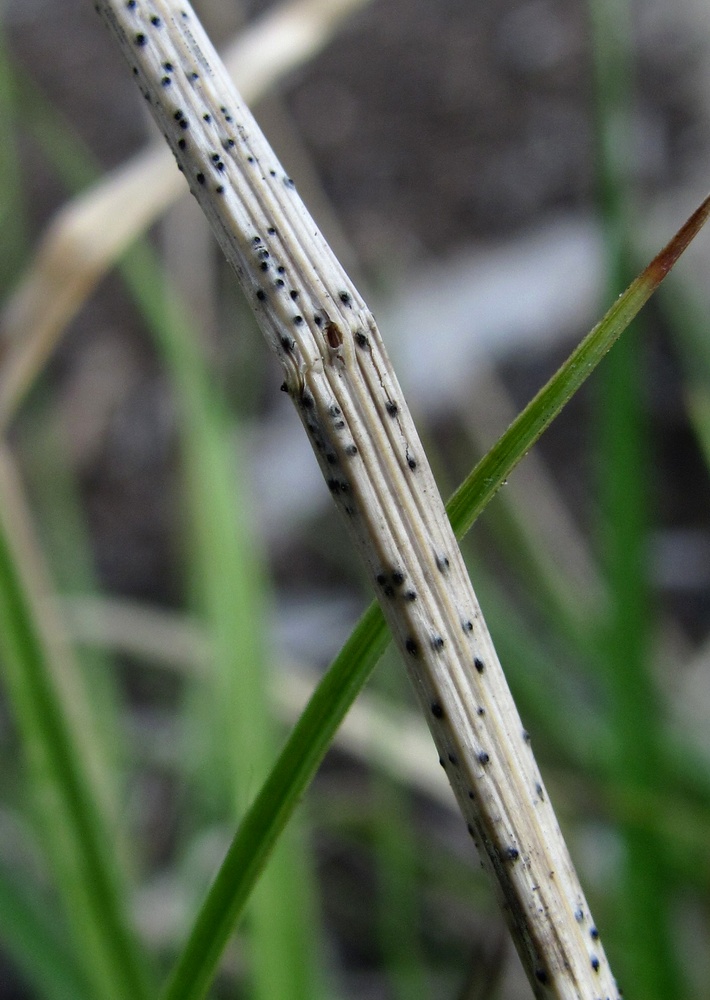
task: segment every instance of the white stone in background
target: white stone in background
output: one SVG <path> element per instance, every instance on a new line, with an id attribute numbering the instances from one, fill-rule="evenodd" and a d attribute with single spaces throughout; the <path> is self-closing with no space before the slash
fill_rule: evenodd
<path id="1" fill-rule="evenodd" d="M 462 251 L 450 260 L 435 263 L 396 290 L 386 307 L 377 311 L 387 345 L 396 362 L 399 377 L 419 413 L 429 414 L 446 408 L 464 387 L 471 389 L 478 360 L 492 362 L 520 350 L 544 350 L 578 331 L 583 335 L 598 314 L 603 289 L 602 244 L 599 228 L 589 216 L 557 217 L 506 242 Z"/>

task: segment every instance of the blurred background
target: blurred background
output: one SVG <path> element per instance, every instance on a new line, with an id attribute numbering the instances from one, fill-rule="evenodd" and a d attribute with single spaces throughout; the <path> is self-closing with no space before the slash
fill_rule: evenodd
<path id="1" fill-rule="evenodd" d="M 129 876 L 130 910 L 157 968 L 167 970 L 236 825 L 309 693 L 371 598 L 272 358 L 195 205 L 175 187 L 174 166 L 127 184 L 126 165 L 157 140 L 142 99 L 92 4 L 79 0 L 4 0 L 0 5 L 0 411 L 7 461 L 0 498 L 23 565 L 33 567 L 36 596 L 77 667 L 93 717 L 89 754 L 106 759 Z M 710 179 L 710 30 L 701 0 L 369 0 L 305 5 L 324 35 L 299 55 L 299 33 L 284 25 L 280 3 L 203 0 L 194 6 L 220 49 L 242 36 L 240 87 L 315 218 L 373 308 L 446 498 L 619 293 L 700 202 Z M 710 242 L 702 235 L 664 288 L 486 511 L 463 546 L 475 585 L 617 976 L 628 998 L 710 998 Z M 270 903 L 258 902 L 229 951 L 213 997 L 434 998 L 525 998 L 531 995 L 396 658 L 390 651 L 352 712 L 286 838 Z M 0 998 L 77 996 L 76 955 L 38 825 L 28 742 L 10 684 L 3 681 L 0 729 Z"/>

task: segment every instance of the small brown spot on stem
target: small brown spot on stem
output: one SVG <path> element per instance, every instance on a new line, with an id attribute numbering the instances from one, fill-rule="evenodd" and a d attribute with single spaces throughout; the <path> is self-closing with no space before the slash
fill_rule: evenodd
<path id="1" fill-rule="evenodd" d="M 329 347 L 335 350 L 342 346 L 343 340 L 342 334 L 338 326 L 332 322 L 328 322 L 325 328 L 325 337 Z"/>

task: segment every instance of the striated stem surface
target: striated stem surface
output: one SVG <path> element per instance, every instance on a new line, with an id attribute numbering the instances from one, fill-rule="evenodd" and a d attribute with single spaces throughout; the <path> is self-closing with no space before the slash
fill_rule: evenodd
<path id="1" fill-rule="evenodd" d="M 236 90 L 188 3 L 159 0 L 100 0 L 95 5 L 116 36 L 160 128 L 242 284 L 268 342 L 283 364 L 285 384 L 312 444 L 328 486 L 365 561 L 389 625 L 405 661 L 469 831 L 496 886 L 502 908 L 536 996 L 569 1000 L 618 1000 L 619 995 L 586 902 L 487 629 L 425 455 L 372 314 L 331 251 Z"/>

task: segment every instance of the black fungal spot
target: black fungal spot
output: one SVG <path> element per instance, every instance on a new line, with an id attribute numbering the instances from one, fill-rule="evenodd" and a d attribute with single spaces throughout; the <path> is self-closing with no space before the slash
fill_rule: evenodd
<path id="1" fill-rule="evenodd" d="M 186 119 L 181 119 L 179 124 L 180 124 L 181 129 L 186 130 L 188 130 L 190 126 L 189 125 L 189 121 Z"/>
<path id="2" fill-rule="evenodd" d="M 172 82 L 170 77 L 168 76 L 163 76 L 161 79 L 161 85 L 164 87 L 170 86 Z"/>
<path id="3" fill-rule="evenodd" d="M 405 600 L 412 602 L 416 600 L 417 596 L 416 592 L 412 590 L 408 590 L 404 595 Z"/>
<path id="4" fill-rule="evenodd" d="M 270 235 L 275 235 L 277 231 L 273 226 L 272 226 L 267 229 L 267 233 Z"/>
<path id="5" fill-rule="evenodd" d="M 252 242 L 255 246 L 261 243 L 262 241 L 261 237 L 259 235 L 255 235 L 252 239 Z"/>
<path id="6" fill-rule="evenodd" d="M 303 324 L 304 321 L 302 316 L 297 314 L 293 317 L 293 321 L 295 325 L 299 325 Z"/>
<path id="7" fill-rule="evenodd" d="M 152 25 L 156 27 L 159 27 L 162 23 L 160 18 L 156 15 L 155 15 L 150 18 L 150 20 Z"/>
<path id="8" fill-rule="evenodd" d="M 289 294 L 292 300 L 297 300 L 299 296 L 299 292 L 296 290 L 291 290 Z"/>
<path id="9" fill-rule="evenodd" d="M 448 759 L 450 763 L 454 766 L 458 766 L 458 760 L 457 758 L 454 754 L 450 753 L 448 755 Z"/>
<path id="10" fill-rule="evenodd" d="M 444 647 L 445 641 L 441 636 L 437 635 L 432 637 L 431 642 L 431 647 L 437 651 L 441 651 Z"/>
<path id="11" fill-rule="evenodd" d="M 477 714 L 480 718 L 481 717 L 485 715 L 485 710 L 486 709 L 481 706 L 480 705 L 477 709 Z"/>
<path id="12" fill-rule="evenodd" d="M 483 661 L 478 657 L 474 657 L 474 666 L 478 673 L 481 674 L 485 671 L 485 665 Z"/>
<path id="13" fill-rule="evenodd" d="M 574 914 L 575 920 L 579 923 L 583 922 L 584 918 L 584 914 L 582 909 L 578 908 Z"/>
<path id="14" fill-rule="evenodd" d="M 289 391 L 287 383 L 285 381 L 281 384 L 280 389 L 280 391 L 288 393 Z"/>
<path id="15" fill-rule="evenodd" d="M 285 176 L 284 179 L 284 183 L 286 187 L 291 188 L 295 188 L 295 183 L 291 177 Z"/>
<path id="16" fill-rule="evenodd" d="M 523 728 L 522 733 L 522 737 L 524 741 L 525 742 L 529 744 L 531 742 L 531 738 L 529 732 Z"/>
<path id="17" fill-rule="evenodd" d="M 450 566 L 449 559 L 444 555 L 436 555 L 435 560 L 437 568 L 442 574 L 446 573 Z"/>
<path id="18" fill-rule="evenodd" d="M 137 0 L 127 0 L 126 7 L 129 9 L 134 9 L 137 5 Z"/>
<path id="19" fill-rule="evenodd" d="M 262 289 L 258 289 L 256 293 L 256 297 L 261 301 L 265 301 L 267 296 L 266 295 L 265 291 Z"/>
<path id="20" fill-rule="evenodd" d="M 440 719 L 444 717 L 444 711 L 440 704 L 436 703 L 432 703 L 431 708 L 432 715 L 436 718 Z"/>
<path id="21" fill-rule="evenodd" d="M 536 792 L 538 796 L 543 801 L 545 797 L 543 788 L 541 784 L 537 783 L 535 787 Z M 582 919 L 581 917 L 578 919 Z"/>
<path id="22" fill-rule="evenodd" d="M 471 632 L 473 629 L 473 623 L 469 620 L 466 621 L 461 624 L 464 631 L 465 632 Z"/>
<path id="23" fill-rule="evenodd" d="M 342 420 L 337 420 L 334 425 L 337 430 L 341 430 L 345 428 L 345 422 Z"/>
<path id="24" fill-rule="evenodd" d="M 199 75 L 196 71 L 192 71 L 188 76 L 189 80 L 195 81 L 199 79 Z"/>
<path id="25" fill-rule="evenodd" d="M 471 824 L 467 824 L 467 830 L 471 838 L 475 840 L 475 832 L 473 827 Z"/>
<path id="26" fill-rule="evenodd" d="M 376 577 L 376 581 L 380 586 L 384 586 L 387 581 L 387 576 L 383 573 L 379 573 Z"/>
<path id="27" fill-rule="evenodd" d="M 337 405 L 333 404 L 329 408 L 328 412 L 331 417 L 337 417 L 341 415 L 341 409 Z"/>
<path id="28" fill-rule="evenodd" d="M 440 766 L 444 769 L 446 768 L 446 766 L 445 762 L 442 757 L 439 757 L 439 762 Z"/>
<path id="29" fill-rule="evenodd" d="M 411 457 L 408 457 L 407 461 L 408 467 L 412 470 L 416 469 L 417 465 L 417 464 L 416 460 Z"/>
<path id="30" fill-rule="evenodd" d="M 331 465 L 336 465 L 338 462 L 338 458 L 336 454 L 331 452 L 326 455 L 326 461 Z"/>
<path id="31" fill-rule="evenodd" d="M 204 185 L 205 183 L 205 176 L 202 172 L 198 172 L 196 175 L 196 180 L 197 180 L 199 184 Z"/>
<path id="32" fill-rule="evenodd" d="M 276 280 L 275 285 L 278 287 L 283 287 L 285 283 L 282 279 L 280 278 Z"/>
<path id="33" fill-rule="evenodd" d="M 221 194 L 219 195 L 224 194 L 226 188 L 222 185 L 220 185 L 215 188 L 216 193 Z"/>
<path id="34" fill-rule="evenodd" d="M 535 969 L 535 977 L 540 983 L 545 984 L 548 982 L 548 975 L 546 971 L 541 968 Z"/>
<path id="35" fill-rule="evenodd" d="M 363 348 L 367 348 L 369 345 L 369 341 L 366 335 L 363 332 L 359 331 L 355 335 L 355 340 L 359 347 Z"/>
<path id="36" fill-rule="evenodd" d="M 137 33 L 135 36 L 135 44 L 140 47 L 147 45 L 147 38 L 145 34 L 141 33 Z"/>
<path id="37" fill-rule="evenodd" d="M 345 447 L 345 454 L 350 457 L 355 456 L 358 452 L 356 445 L 352 444 Z"/>
<path id="38" fill-rule="evenodd" d="M 599 938 L 599 933 L 596 927 L 592 927 L 590 930 L 590 937 L 594 940 L 598 940 Z"/>
<path id="39" fill-rule="evenodd" d="M 386 411 L 390 417 L 396 417 L 398 413 L 398 408 L 397 404 L 389 400 L 385 404 Z"/>
<path id="40" fill-rule="evenodd" d="M 596 956 L 592 956 L 590 964 L 594 972 L 598 974 L 600 967 L 600 961 Z"/>
<path id="41" fill-rule="evenodd" d="M 490 757 L 488 753 L 484 751 L 478 752 L 477 758 L 480 763 L 485 766 L 490 762 Z"/>
<path id="42" fill-rule="evenodd" d="M 505 859 L 511 862 L 515 862 L 519 857 L 519 851 L 514 847 L 508 847 L 505 851 Z"/>
<path id="43" fill-rule="evenodd" d="M 308 391 L 304 391 L 301 396 L 301 404 L 305 409 L 309 409 L 313 408 L 314 404 L 314 399 L 312 395 Z"/>
<path id="44" fill-rule="evenodd" d="M 179 148 L 183 149 L 183 150 L 187 147 L 187 142 L 184 138 L 180 138 L 182 139 L 179 139 L 177 144 Z"/>
<path id="45" fill-rule="evenodd" d="M 319 327 L 322 326 L 323 319 L 318 315 L 316 313 L 313 318 L 315 325 Z"/>
<path id="46" fill-rule="evenodd" d="M 267 261 L 262 261 L 260 265 L 260 269 L 265 272 L 269 269 L 269 265 Z"/>
<path id="47" fill-rule="evenodd" d="M 405 580 L 404 574 L 399 571 L 392 572 L 392 581 L 395 586 L 401 586 Z"/>
<path id="48" fill-rule="evenodd" d="M 163 68 L 166 72 L 171 73 L 175 70 L 172 63 L 168 61 L 163 64 Z"/>
<path id="49" fill-rule="evenodd" d="M 291 338 L 284 335 L 281 339 L 281 344 L 283 348 L 287 353 L 291 353 L 295 348 L 295 341 Z M 303 405 L 305 406 L 309 405 L 305 403 L 305 394 L 303 400 Z"/>
<path id="50" fill-rule="evenodd" d="M 254 156 L 250 155 L 248 156 L 247 157 L 247 162 L 249 162 L 251 164 L 255 163 L 255 159 Z"/>
<path id="51" fill-rule="evenodd" d="M 405 647 L 408 653 L 413 656 L 417 656 L 419 651 L 418 643 L 411 637 L 405 641 Z"/>
<path id="52" fill-rule="evenodd" d="M 351 305 L 351 297 L 349 293 L 345 291 L 341 291 L 339 294 L 339 298 L 341 302 L 345 305 Z"/>
<path id="53" fill-rule="evenodd" d="M 224 147 L 227 148 L 232 148 L 235 146 L 235 142 L 232 138 L 228 138 L 225 143 L 223 143 Z"/>

